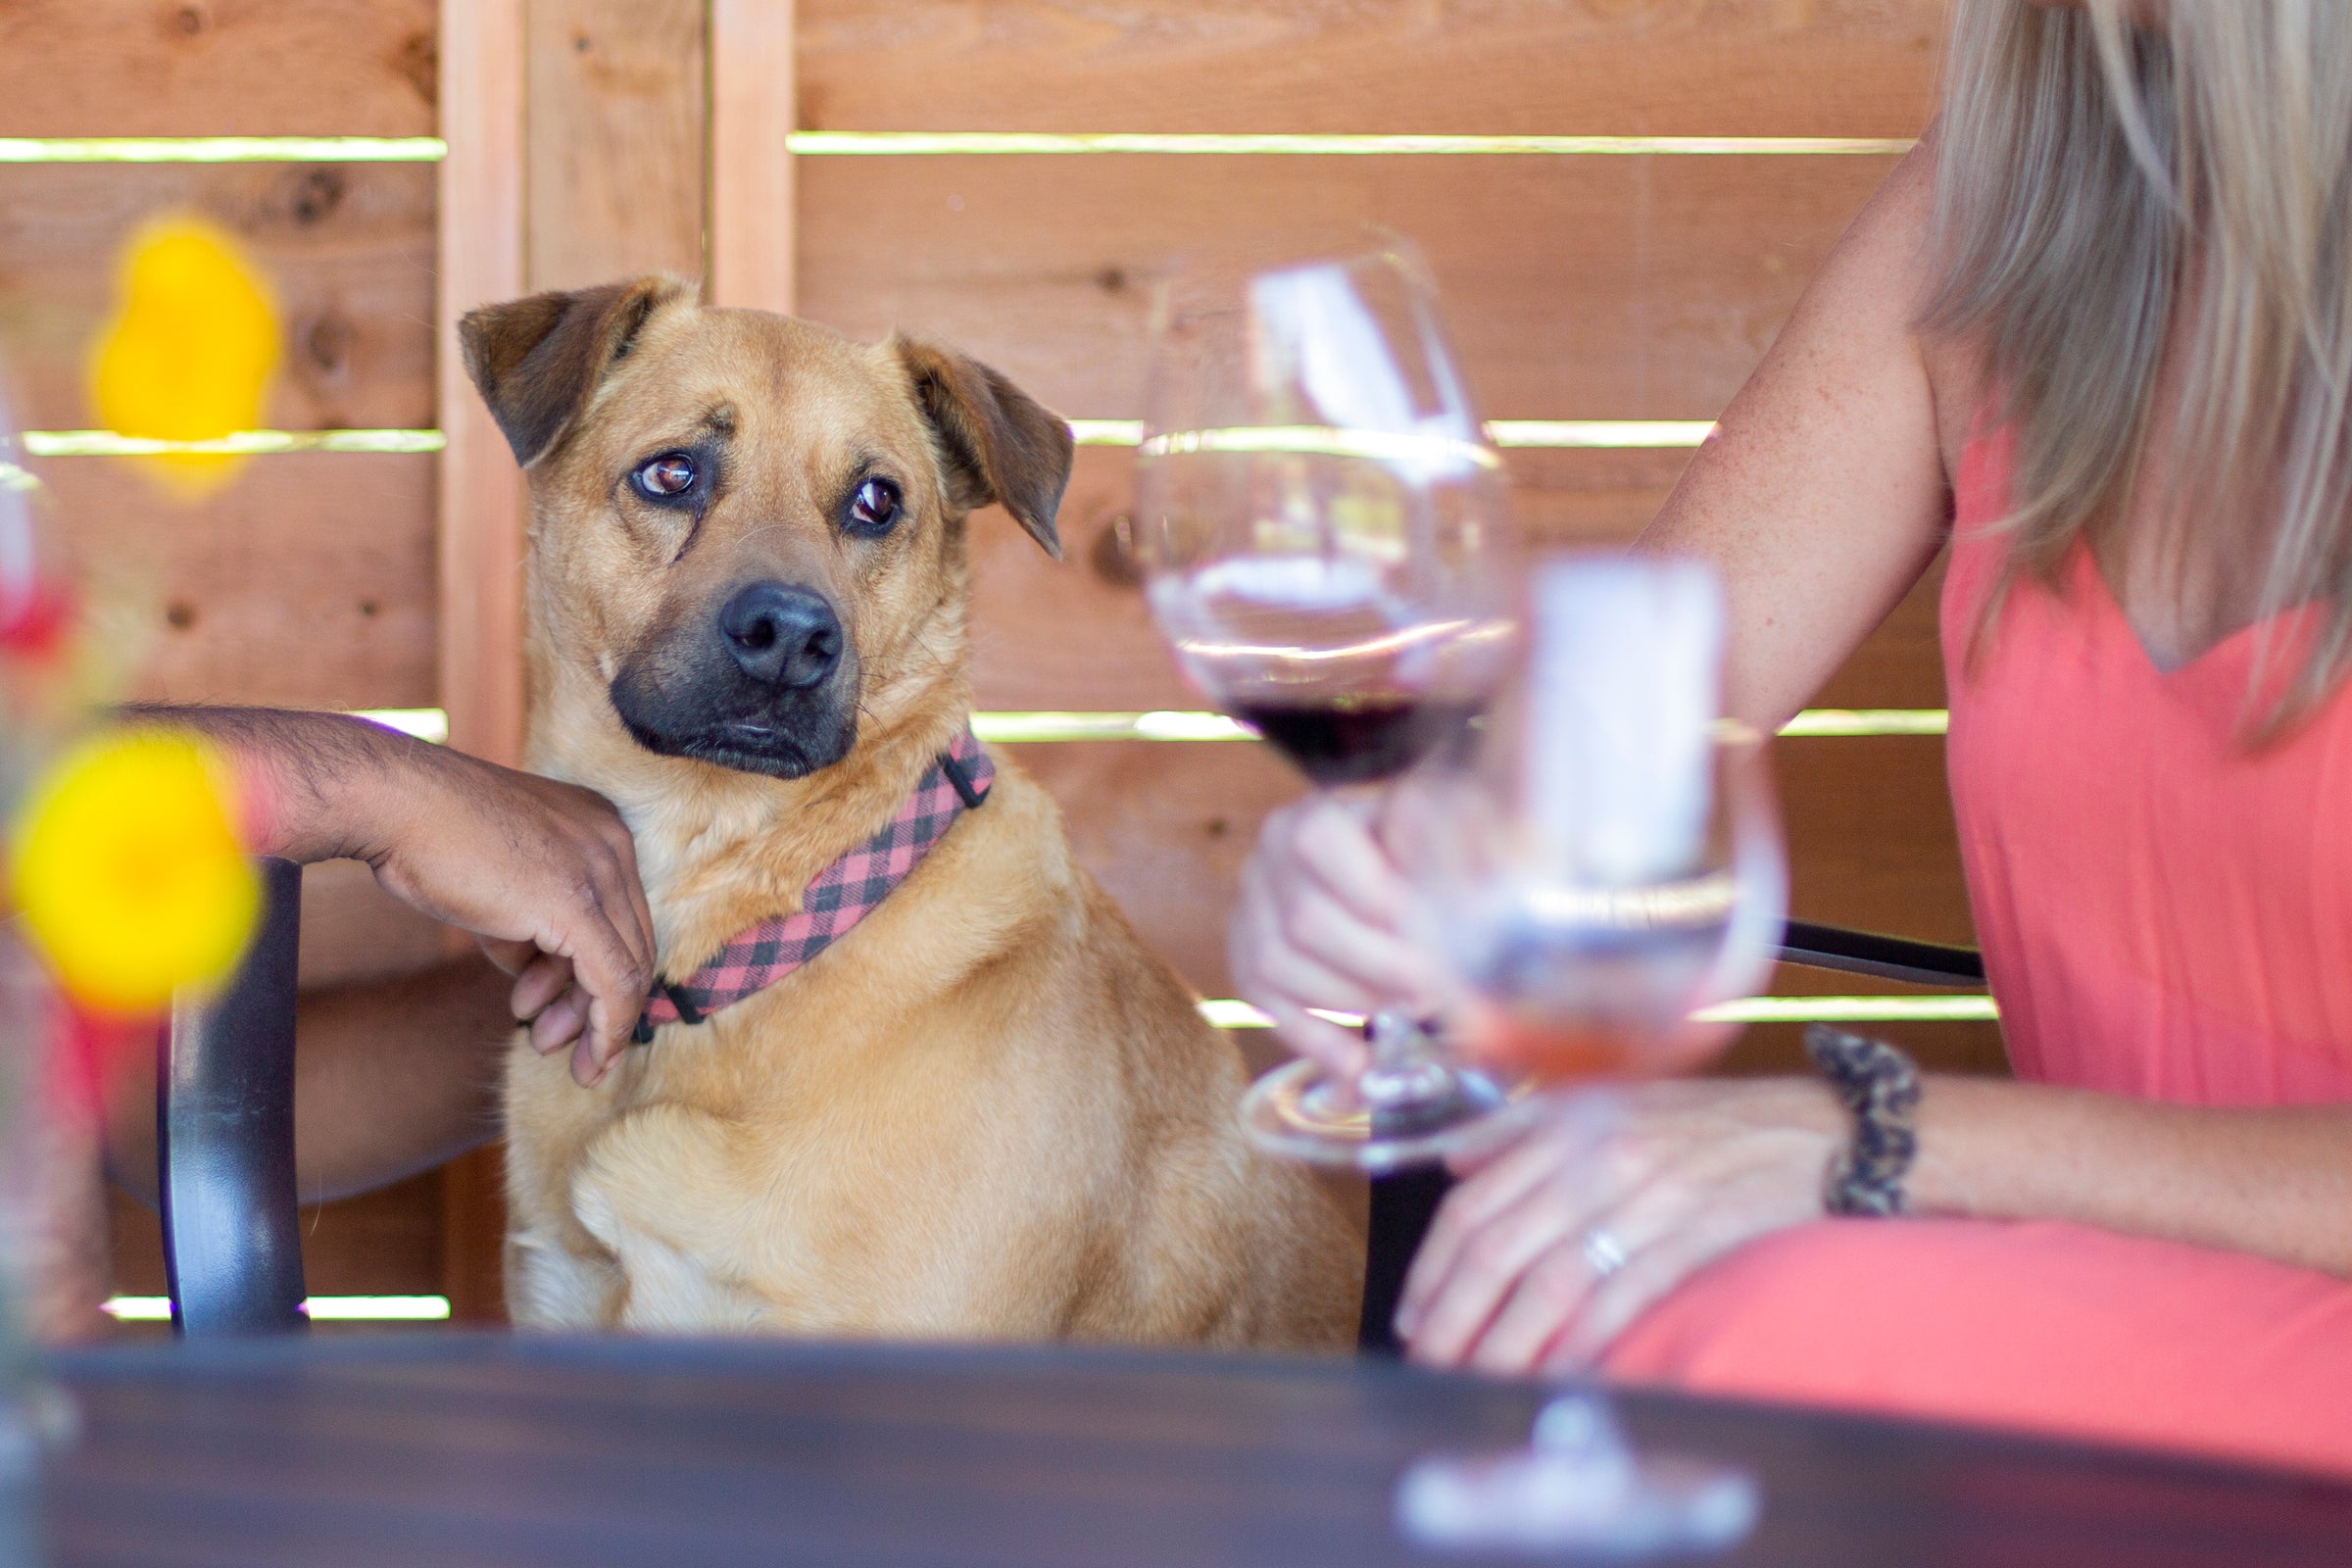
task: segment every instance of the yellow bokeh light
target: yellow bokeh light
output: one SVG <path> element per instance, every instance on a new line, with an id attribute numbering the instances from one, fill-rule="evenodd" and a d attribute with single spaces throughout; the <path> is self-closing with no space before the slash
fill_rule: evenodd
<path id="1" fill-rule="evenodd" d="M 236 831 L 235 787 L 213 752 L 183 733 L 132 728 L 98 736 L 64 755 L 30 792 L 15 835 L 11 881 L 25 929 L 70 996 L 90 1010 L 121 1015 L 160 1012 L 177 988 L 219 982 L 235 967 L 258 918 L 262 890 Z"/>
<path id="2" fill-rule="evenodd" d="M 177 441 L 210 440 L 262 426 L 268 387 L 279 362 L 281 334 L 267 282 L 226 234 L 196 219 L 174 218 L 152 222 L 133 238 L 119 265 L 119 309 L 100 338 L 91 364 L 91 391 L 98 424 L 123 434 Z M 184 495 L 202 495 L 227 481 L 243 459 L 230 455 L 174 453 L 135 460 Z"/>

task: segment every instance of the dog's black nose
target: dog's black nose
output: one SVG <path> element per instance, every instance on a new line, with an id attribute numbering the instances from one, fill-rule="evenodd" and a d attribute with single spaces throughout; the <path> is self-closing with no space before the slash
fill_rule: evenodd
<path id="1" fill-rule="evenodd" d="M 762 581 L 739 590 L 720 610 L 717 622 L 728 651 L 745 673 L 757 681 L 789 689 L 807 689 L 820 684 L 832 673 L 842 655 L 843 632 L 833 609 L 821 596 L 803 588 Z"/>

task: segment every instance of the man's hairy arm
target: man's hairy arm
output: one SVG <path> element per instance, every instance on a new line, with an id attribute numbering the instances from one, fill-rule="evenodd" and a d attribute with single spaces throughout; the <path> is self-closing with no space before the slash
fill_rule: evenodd
<path id="1" fill-rule="evenodd" d="M 297 1177 L 304 1202 L 325 1201 L 382 1186 L 443 1162 L 495 1135 L 497 1061 L 514 1026 L 507 1007 L 508 979 L 480 956 L 470 955 L 408 975 L 324 988 L 302 995 L 297 1023 L 296 1104 Z M 157 1194 L 155 1061 L 144 1053 L 109 1076 L 104 1146 L 110 1176 L 140 1200 L 153 1206 Z"/>
<path id="2" fill-rule="evenodd" d="M 343 714 L 246 709 L 136 707 L 123 712 L 124 723 L 169 725 L 204 735 L 227 757 L 246 796 L 255 852 L 305 863 L 347 857 L 367 861 L 385 890 L 428 915 L 476 934 L 486 952 L 408 976 L 324 989 L 303 996 L 297 1023 L 297 1175 L 306 1200 L 318 1200 L 380 1185 L 436 1164 L 492 1135 L 497 1052 L 523 1018 L 542 1052 L 574 1043 L 574 1076 L 594 1082 L 625 1045 L 654 971 L 654 936 L 628 831 L 608 803 L 591 792 L 496 766 Z M 144 1060 L 108 1085 L 106 1134 L 108 1167 L 126 1188 L 152 1203 L 157 1189 L 153 1062 Z"/>
<path id="3" fill-rule="evenodd" d="M 248 811 L 257 852 L 306 863 L 344 857 L 368 862 L 385 891 L 433 918 L 476 934 L 494 962 L 517 978 L 511 994 L 514 1016 L 531 1021 L 533 1046 L 547 1053 L 574 1043 L 573 1074 L 583 1085 L 600 1079 L 626 1044 L 656 969 L 652 916 L 638 880 L 631 835 L 608 802 L 587 790 L 505 768 L 343 714 L 223 708 L 145 708 L 128 710 L 129 721 L 167 724 L 204 734 L 229 757 L 251 800 Z"/>
<path id="4" fill-rule="evenodd" d="M 416 770 L 416 749 L 428 744 L 372 722 L 338 713 L 223 707 L 180 707 L 141 704 L 120 710 L 122 721 L 170 726 L 201 734 L 228 756 L 255 808 L 249 811 L 248 830 L 260 836 L 251 846 L 256 853 L 305 863 L 339 858 L 373 860 L 385 851 L 382 840 L 395 824 L 375 806 L 384 786 Z"/>

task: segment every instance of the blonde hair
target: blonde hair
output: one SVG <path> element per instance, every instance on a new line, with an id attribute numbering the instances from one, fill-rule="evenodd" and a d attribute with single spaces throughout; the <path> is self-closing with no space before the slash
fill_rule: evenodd
<path id="1" fill-rule="evenodd" d="M 1929 328 L 1978 341 L 2018 445 L 2007 543 L 2009 569 L 2051 577 L 2079 539 L 2122 526 L 2157 419 L 2170 419 L 2162 525 L 2123 543 L 2128 556 L 2155 550 L 2180 583 L 2188 530 L 2237 527 L 2227 554 L 2248 571 L 2260 619 L 2308 602 L 2321 606 L 2308 655 L 2261 716 L 2269 734 L 2311 712 L 2352 662 L 2352 5 L 2343 0 L 2164 0 L 2161 25 L 2134 25 L 2120 0 L 2057 10 L 2015 0 L 1956 0 L 1936 173 L 1937 283 L 1924 318 Z M 2170 406 L 2158 408 L 2160 368 Z"/>

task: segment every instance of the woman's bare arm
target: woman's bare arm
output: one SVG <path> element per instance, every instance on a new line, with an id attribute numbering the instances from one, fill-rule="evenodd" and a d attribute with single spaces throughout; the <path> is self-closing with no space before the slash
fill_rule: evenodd
<path id="1" fill-rule="evenodd" d="M 2059 1219 L 2202 1246 L 2245 1251 L 2352 1278 L 2352 1106 L 2225 1107 L 2177 1105 L 2086 1091 L 1993 1080 L 1937 1077 L 1929 1081 L 1920 1105 L 1919 1157 L 1907 1184 L 1916 1205 L 1924 1211 L 1994 1219 Z"/>
<path id="2" fill-rule="evenodd" d="M 1726 705 L 1734 715 L 1774 728 L 1802 707 L 1915 584 L 1948 532 L 1947 440 L 1927 351 L 1914 327 L 1925 288 L 1924 252 L 1932 210 L 1931 157 L 1922 149 L 1906 158 L 1833 251 L 1757 370 L 1733 402 L 1638 546 L 1642 550 L 1703 558 L 1723 573 L 1731 601 Z"/>

